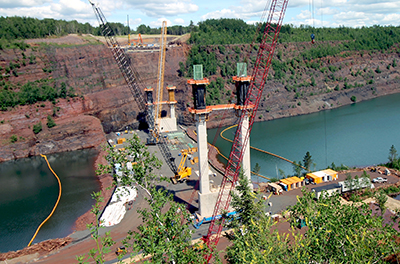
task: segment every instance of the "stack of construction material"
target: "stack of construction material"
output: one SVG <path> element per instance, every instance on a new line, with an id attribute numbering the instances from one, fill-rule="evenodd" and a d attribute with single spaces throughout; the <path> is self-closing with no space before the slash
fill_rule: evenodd
<path id="1" fill-rule="evenodd" d="M 130 201 L 134 201 L 137 196 L 137 191 L 135 187 L 120 186 L 116 189 L 112 197 L 109 205 L 105 209 L 100 219 L 101 226 L 109 227 L 120 223 L 124 216 L 126 212 L 126 206 Z"/>

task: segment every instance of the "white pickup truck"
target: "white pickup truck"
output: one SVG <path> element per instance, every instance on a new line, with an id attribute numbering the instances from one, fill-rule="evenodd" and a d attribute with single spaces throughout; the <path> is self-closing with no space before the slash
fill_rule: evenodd
<path id="1" fill-rule="evenodd" d="M 387 182 L 387 178 L 379 177 L 375 178 L 371 181 L 374 183 L 382 183 Z"/>

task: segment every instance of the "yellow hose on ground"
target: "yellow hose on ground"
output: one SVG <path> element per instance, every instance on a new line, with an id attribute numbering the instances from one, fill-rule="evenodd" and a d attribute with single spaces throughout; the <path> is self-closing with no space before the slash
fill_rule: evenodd
<path id="1" fill-rule="evenodd" d="M 50 214 L 44 221 L 40 224 L 31 240 L 28 245 L 28 247 L 32 245 L 31 244 L 35 238 L 43 224 L 48 221 L 53 214 L 57 207 L 61 197 L 62 189 L 61 182 L 59 178 L 55 172 L 54 172 L 49 163 L 46 156 L 41 154 L 40 154 L 46 161 L 49 168 L 55 177 L 57 178 L 59 186 L 59 193 L 57 201 Z"/>

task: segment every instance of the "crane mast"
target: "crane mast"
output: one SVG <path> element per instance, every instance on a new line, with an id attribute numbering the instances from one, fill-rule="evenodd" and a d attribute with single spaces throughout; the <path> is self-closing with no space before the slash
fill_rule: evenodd
<path id="1" fill-rule="evenodd" d="M 171 152 L 170 152 L 165 138 L 160 136 L 160 132 L 155 124 L 154 117 L 151 112 L 147 110 L 145 98 L 143 94 L 144 89 L 141 87 L 142 82 L 137 71 L 133 68 L 132 68 L 126 55 L 116 39 L 113 31 L 99 7 L 94 4 L 95 3 L 90 0 L 89 1 L 92 6 L 100 26 L 101 31 L 106 40 L 108 46 L 112 52 L 113 56 L 116 61 L 119 68 L 140 110 L 145 112 L 146 116 L 146 120 L 149 126 L 151 141 L 156 141 L 161 153 L 170 168 L 174 174 L 177 174 L 178 169 L 172 156 Z"/>
<path id="2" fill-rule="evenodd" d="M 240 117 L 225 172 L 225 176 L 222 181 L 216 204 L 214 208 L 213 215 L 205 241 L 210 248 L 218 244 L 225 219 L 216 219 L 218 215 L 222 215 L 222 213 L 228 211 L 229 206 L 232 198 L 230 194 L 234 188 L 240 171 L 241 163 L 243 159 L 244 150 L 249 141 L 251 130 L 255 120 L 256 114 L 265 84 L 272 59 L 288 2 L 288 0 L 271 0 L 269 12 L 264 30 L 263 35 L 258 51 L 254 68 L 253 67 L 252 77 L 244 105 L 240 110 Z M 245 119 L 249 119 L 249 124 L 246 135 L 242 135 L 242 126 Z M 212 255 L 206 257 L 210 260 Z"/>
<path id="3" fill-rule="evenodd" d="M 159 119 L 161 118 L 162 102 L 163 96 L 164 74 L 164 66 L 165 60 L 166 46 L 167 24 L 166 20 L 162 22 L 160 41 L 160 53 L 159 58 L 158 73 L 157 92 L 156 101 L 155 122 L 156 126 L 160 125 L 159 124 Z"/>

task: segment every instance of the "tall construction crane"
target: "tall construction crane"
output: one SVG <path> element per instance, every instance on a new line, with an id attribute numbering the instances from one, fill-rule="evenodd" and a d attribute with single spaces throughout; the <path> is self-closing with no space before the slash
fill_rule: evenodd
<path id="1" fill-rule="evenodd" d="M 178 169 L 175 163 L 175 160 L 172 156 L 167 144 L 166 138 L 161 136 L 157 126 L 155 125 L 153 113 L 147 109 L 145 98 L 143 94 L 142 82 L 136 70 L 132 68 L 128 60 L 124 51 L 120 46 L 116 39 L 113 31 L 99 7 L 95 5 L 95 3 L 90 0 L 88 0 L 92 6 L 100 26 L 101 31 L 106 40 L 108 46 L 111 51 L 116 62 L 123 75 L 130 90 L 140 110 L 146 113 L 146 120 L 149 126 L 150 134 L 150 139 L 148 142 L 158 143 L 159 149 L 168 165 L 175 175 L 178 173 Z"/>
<path id="2" fill-rule="evenodd" d="M 225 171 L 225 176 L 222 181 L 217 200 L 213 213 L 213 215 L 205 241 L 210 248 L 217 245 L 219 241 L 224 222 L 224 219 L 215 219 L 224 212 L 227 212 L 232 198 L 230 194 L 234 188 L 240 171 L 241 163 L 243 160 L 244 151 L 249 141 L 250 133 L 256 117 L 256 114 L 265 84 L 280 31 L 287 6 L 289 0 L 270 0 L 270 7 L 264 30 L 263 35 L 258 51 L 254 68 L 252 73 L 250 85 L 248 89 L 244 105 L 241 109 L 240 117 L 228 161 Z M 242 131 L 241 127 L 246 119 L 249 119 L 249 125 L 246 134 L 242 136 Z M 208 262 L 213 255 L 207 256 Z"/>
<path id="3" fill-rule="evenodd" d="M 162 102 L 163 97 L 164 73 L 165 56 L 166 50 L 166 43 L 167 27 L 167 23 L 168 22 L 164 21 L 162 23 L 160 41 L 160 49 L 159 60 L 158 71 L 157 88 L 156 101 L 155 122 L 156 126 L 159 126 L 160 118 L 161 118 Z"/>

